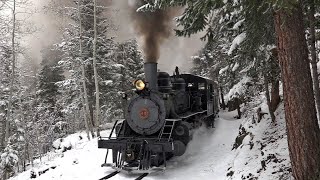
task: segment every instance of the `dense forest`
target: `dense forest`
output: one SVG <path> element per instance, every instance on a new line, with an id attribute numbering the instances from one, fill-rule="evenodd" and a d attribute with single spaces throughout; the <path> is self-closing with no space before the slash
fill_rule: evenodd
<path id="1" fill-rule="evenodd" d="M 1 0 L 0 5 L 0 168 L 0 179 L 8 179 L 29 168 L 35 160 L 52 150 L 52 144 L 55 140 L 80 131 L 85 131 L 89 140 L 101 135 L 100 131 L 105 130 L 114 119 L 122 118 L 124 112 L 122 99 L 123 95 L 133 95 L 132 81 L 143 76 L 143 62 L 146 52 L 141 46 L 138 31 L 136 37 L 124 38 L 126 30 L 117 28 L 117 17 L 109 15 L 118 11 L 123 11 L 133 18 L 126 21 L 136 22 L 131 12 L 154 12 L 160 10 L 167 10 L 170 23 L 169 28 L 172 34 L 162 38 L 169 42 L 173 36 L 188 38 L 202 35 L 194 41 L 202 41 L 204 45 L 184 62 L 191 61 L 190 73 L 212 79 L 219 84 L 220 109 L 238 110 L 236 118 L 240 119 L 250 111 L 245 108 L 254 99 L 262 94 L 266 100 L 268 113 L 258 108 L 255 112 L 251 111 L 260 121 L 264 114 L 269 114 L 273 125 L 279 120 L 275 113 L 282 102 L 284 107 L 289 156 L 292 168 L 292 176 L 298 180 L 313 180 L 320 179 L 320 131 L 319 127 L 320 107 L 320 97 L 318 68 L 319 54 L 319 2 L 314 0 L 277 0 L 198 0 L 145 0 L 137 7 L 130 7 L 131 1 L 120 5 L 113 1 L 84 0 L 68 1 L 49 1 L 40 9 L 61 22 L 54 42 L 35 50 L 41 54 L 40 63 L 35 62 L 31 54 L 26 37 L 41 31 L 27 21 L 39 10 L 33 9 L 33 1 L 23 0 Z M 137 29 L 133 22 L 132 28 Z"/>

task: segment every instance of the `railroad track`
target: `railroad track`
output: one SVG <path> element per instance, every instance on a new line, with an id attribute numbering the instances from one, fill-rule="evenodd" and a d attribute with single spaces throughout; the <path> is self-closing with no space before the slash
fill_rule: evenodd
<path id="1" fill-rule="evenodd" d="M 100 180 L 105 180 L 110 178 L 114 176 L 119 173 L 119 171 L 115 171 L 99 179 Z"/>
<path id="2" fill-rule="evenodd" d="M 106 180 L 111 178 L 121 172 L 119 171 L 115 171 L 99 179 L 100 180 Z M 145 173 L 141 175 L 138 177 L 134 179 L 136 180 L 141 180 L 149 174 L 150 173 Z"/>

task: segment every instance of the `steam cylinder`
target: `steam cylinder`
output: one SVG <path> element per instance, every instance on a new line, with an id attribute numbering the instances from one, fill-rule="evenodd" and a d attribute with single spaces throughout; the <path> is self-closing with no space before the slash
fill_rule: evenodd
<path id="1" fill-rule="evenodd" d="M 145 79 L 149 86 L 148 86 L 150 90 L 156 91 L 158 90 L 157 79 L 157 63 L 151 62 L 147 62 L 145 63 L 144 64 L 144 69 L 145 75 Z"/>

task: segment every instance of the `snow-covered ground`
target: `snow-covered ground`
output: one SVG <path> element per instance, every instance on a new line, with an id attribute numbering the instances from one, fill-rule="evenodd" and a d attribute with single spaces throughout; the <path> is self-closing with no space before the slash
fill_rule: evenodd
<path id="1" fill-rule="evenodd" d="M 222 179 L 220 180 L 226 179 L 227 170 L 229 166 L 229 163 L 233 160 L 234 154 L 231 150 L 235 139 L 237 135 L 239 126 L 242 120 L 235 119 L 236 114 L 234 110 L 234 112 L 224 112 L 220 113 L 220 117 L 216 119 L 215 125 L 215 129 L 207 129 L 203 127 L 198 130 L 195 134 L 192 141 L 190 143 L 186 152 L 183 156 L 174 158 L 170 162 L 169 167 L 165 173 L 157 175 L 150 175 L 149 178 L 152 179 L 178 179 L 176 180 L 188 179 L 192 180 L 199 179 L 203 180 Z"/>
<path id="2" fill-rule="evenodd" d="M 225 179 L 229 162 L 232 161 L 233 155 L 231 151 L 232 145 L 237 134 L 240 121 L 233 118 L 234 112 L 228 113 L 224 111 L 216 121 L 216 128 L 212 129 L 201 128 L 195 132 L 194 138 L 190 143 L 186 152 L 183 156 L 174 158 L 169 161 L 167 169 L 165 172 L 150 175 L 144 179 L 212 179 L 212 177 L 216 177 L 216 179 Z M 73 149 L 62 153 L 51 153 L 42 158 L 43 162 L 35 171 L 40 171 L 48 168 L 50 169 L 36 179 L 41 180 L 56 179 L 63 180 L 70 180 L 77 179 L 79 180 L 98 179 L 113 171 L 111 168 L 99 167 L 103 162 L 106 150 L 97 148 L 97 141 L 96 139 L 89 141 L 83 139 L 76 142 L 71 142 Z M 30 179 L 30 170 L 28 170 L 11 179 L 12 180 L 25 180 Z M 119 174 L 111 179 L 134 179 L 133 176 L 128 176 L 123 174 Z M 74 134 L 70 141 L 75 141 L 80 134 Z M 105 131 L 103 135 L 107 135 L 110 131 Z M 51 169 L 54 165 L 56 169 Z M 84 133 L 81 137 L 85 137 Z"/>
<path id="3" fill-rule="evenodd" d="M 237 112 L 230 112 L 222 111 L 216 121 L 214 129 L 207 129 L 202 127 L 195 132 L 193 139 L 189 144 L 186 152 L 183 156 L 173 158 L 168 162 L 166 171 L 152 174 L 143 179 L 149 180 L 156 179 L 194 180 L 198 179 L 205 180 L 213 179 L 217 180 L 232 179 L 238 180 L 247 179 L 260 179 L 264 180 L 283 179 L 288 179 L 290 176 L 290 169 L 283 114 L 283 108 L 281 105 L 277 113 L 277 125 L 272 125 L 268 115 L 259 123 L 252 124 L 250 115 L 239 120 L 234 118 Z M 84 133 L 77 133 L 66 138 L 65 141 L 69 141 L 72 146 L 72 150 L 64 152 L 55 152 L 49 153 L 42 159 L 42 163 L 38 162 L 34 171 L 41 171 L 49 168 L 50 169 L 38 177 L 37 180 L 48 180 L 52 179 L 67 180 L 79 180 L 98 179 L 114 171 L 112 168 L 99 166 L 103 163 L 106 150 L 97 148 L 97 138 L 88 142 Z M 244 139 L 242 144 L 236 149 L 232 150 L 236 138 L 239 132 L 240 125 L 246 129 L 249 134 Z M 12 180 L 29 180 L 31 169 L 11 179 Z M 118 174 L 110 179 L 114 180 L 133 179 L 138 176 L 130 176 L 123 174 Z M 108 135 L 111 131 L 104 131 L 102 135 Z M 261 161 L 265 162 L 265 167 L 262 167 Z M 79 139 L 80 134 L 84 139 Z"/>

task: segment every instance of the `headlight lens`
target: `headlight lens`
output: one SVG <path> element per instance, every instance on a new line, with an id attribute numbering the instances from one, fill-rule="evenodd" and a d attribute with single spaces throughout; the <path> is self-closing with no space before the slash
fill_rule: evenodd
<path id="1" fill-rule="evenodd" d="M 135 86 L 137 90 L 143 90 L 145 88 L 145 84 L 142 80 L 139 80 L 135 81 Z"/>

